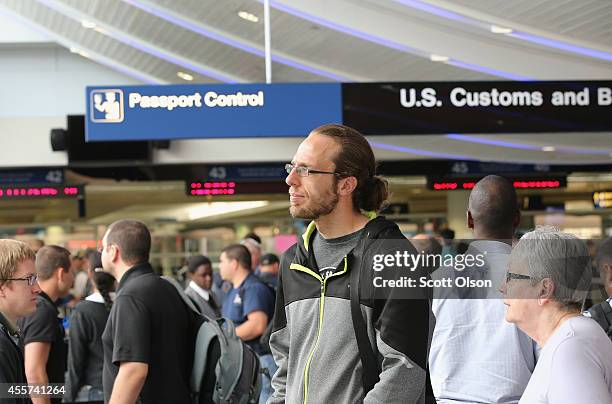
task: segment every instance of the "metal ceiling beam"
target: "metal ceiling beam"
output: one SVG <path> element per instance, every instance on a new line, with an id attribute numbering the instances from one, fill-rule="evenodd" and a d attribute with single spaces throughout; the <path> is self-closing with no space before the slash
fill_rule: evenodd
<path id="1" fill-rule="evenodd" d="M 161 47 L 154 43 L 135 36 L 126 30 L 108 22 L 100 20 L 97 16 L 86 13 L 59 0 L 38 0 L 38 2 L 57 12 L 61 13 L 74 20 L 79 21 L 87 20 L 93 22 L 99 27 L 103 29 L 103 34 L 134 48 L 171 63 L 215 80 L 227 83 L 239 83 L 248 81 L 246 78 L 232 75 L 173 52 L 173 51 Z M 84 31 L 90 28 L 83 28 Z"/>
<path id="2" fill-rule="evenodd" d="M 264 57 L 264 49 L 262 45 L 245 38 L 238 36 L 232 34 L 195 20 L 188 16 L 178 11 L 167 8 L 149 0 L 121 0 L 124 2 L 162 19 L 198 34 L 255 55 L 262 58 Z M 292 55 L 273 49 L 272 57 L 272 61 L 282 64 L 317 75 L 337 81 L 350 82 L 355 82 L 368 81 L 368 78 L 355 75 L 349 72 L 330 68 L 303 58 Z"/>

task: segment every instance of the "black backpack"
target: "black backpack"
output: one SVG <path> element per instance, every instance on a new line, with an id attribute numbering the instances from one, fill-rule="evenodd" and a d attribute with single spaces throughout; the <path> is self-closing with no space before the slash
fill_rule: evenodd
<path id="1" fill-rule="evenodd" d="M 603 302 L 592 307 L 588 311 L 593 319 L 602 327 L 612 341 L 612 308 L 607 300 Z"/>

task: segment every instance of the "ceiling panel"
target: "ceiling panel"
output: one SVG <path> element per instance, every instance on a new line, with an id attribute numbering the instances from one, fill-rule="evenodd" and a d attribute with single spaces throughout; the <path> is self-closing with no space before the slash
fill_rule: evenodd
<path id="1" fill-rule="evenodd" d="M 440 63 L 433 63 L 425 58 L 396 50 L 345 34 L 272 8 L 271 13 L 271 41 L 273 51 L 293 56 L 322 66 L 350 77 L 355 77 L 353 81 L 416 80 L 490 80 L 493 76 L 471 71 Z M 238 1 L 188 0 L 179 2 L 159 0 L 149 2 L 174 11 L 185 18 L 190 16 L 201 23 L 256 44 L 264 44 L 263 7 L 255 1 Z M 252 12 L 260 18 L 259 23 L 252 23 L 239 18 L 236 13 L 241 10 Z"/>
<path id="2" fill-rule="evenodd" d="M 431 3 L 443 5 L 446 3 L 461 6 L 468 10 L 475 10 L 483 14 L 487 14 L 496 18 L 526 26 L 538 31 L 545 31 L 549 33 L 592 44 L 602 48 L 612 49 L 612 2 L 608 0 L 516 0 L 512 1 L 500 0 L 454 0 L 445 2 L 439 1 L 431 1 Z"/>

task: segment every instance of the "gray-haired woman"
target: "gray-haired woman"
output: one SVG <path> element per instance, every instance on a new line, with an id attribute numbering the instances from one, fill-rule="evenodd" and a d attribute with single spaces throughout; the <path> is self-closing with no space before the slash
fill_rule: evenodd
<path id="1" fill-rule="evenodd" d="M 500 289 L 504 295 L 504 302 L 507 306 L 506 320 L 515 324 L 539 344 L 542 349 L 538 362 L 527 387 L 519 403 L 573 404 L 577 403 L 602 404 L 612 404 L 612 343 L 598 324 L 591 319 L 581 315 L 581 303 L 591 281 L 588 250 L 586 244 L 574 236 L 551 228 L 540 228 L 524 235 L 515 247 L 511 255 L 506 279 Z"/>

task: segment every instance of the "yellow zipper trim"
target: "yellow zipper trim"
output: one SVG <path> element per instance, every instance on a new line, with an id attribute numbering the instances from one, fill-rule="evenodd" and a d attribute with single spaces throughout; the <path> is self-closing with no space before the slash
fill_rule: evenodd
<path id="1" fill-rule="evenodd" d="M 314 345 L 309 354 L 307 362 L 304 371 L 304 399 L 303 404 L 307 404 L 308 398 L 308 378 L 310 365 L 315 352 L 318 346 L 323 320 L 325 301 L 326 282 L 329 278 L 342 275 L 346 273 L 348 269 L 347 257 L 345 255 L 344 260 L 344 268 L 341 272 L 334 273 L 323 279 L 319 274 L 317 274 L 312 270 L 299 264 L 293 263 L 290 265 L 290 269 L 292 269 L 307 273 L 319 280 L 321 284 L 320 306 L 319 311 L 319 319 L 317 333 Z"/>

